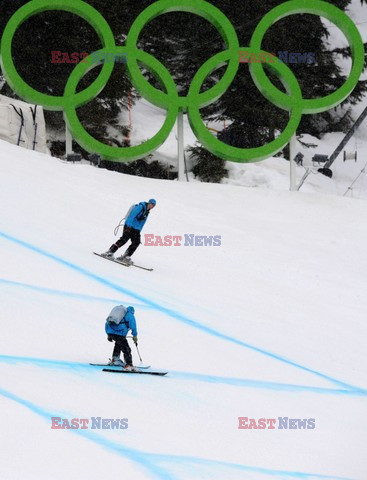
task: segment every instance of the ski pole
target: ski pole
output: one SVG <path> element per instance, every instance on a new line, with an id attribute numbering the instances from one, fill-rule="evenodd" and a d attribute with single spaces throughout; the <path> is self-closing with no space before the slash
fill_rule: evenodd
<path id="1" fill-rule="evenodd" d="M 139 357 L 140 361 L 142 364 L 142 359 L 140 355 L 139 348 L 138 350 L 138 345 L 136 344 L 135 343 L 136 347 Z"/>
<path id="2" fill-rule="evenodd" d="M 141 359 L 140 353 L 138 347 L 137 343 L 136 345 L 135 343 L 137 351 L 139 356 L 140 362 L 142 362 L 142 357 Z M 125 338 L 133 338 L 133 336 L 129 336 L 129 335 Z"/>

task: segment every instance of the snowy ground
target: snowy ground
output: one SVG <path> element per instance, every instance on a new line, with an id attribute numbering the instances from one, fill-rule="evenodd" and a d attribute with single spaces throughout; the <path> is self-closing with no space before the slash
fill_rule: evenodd
<path id="1" fill-rule="evenodd" d="M 301 188 L 303 192 L 314 192 L 345 196 L 361 199 L 367 199 L 367 119 L 345 148 L 345 152 L 352 153 L 357 152 L 357 162 L 351 160 L 344 162 L 342 152 L 332 166 L 333 176 L 332 180 L 317 171 L 323 164 L 314 164 L 312 160 L 315 154 L 331 155 L 344 137 L 344 133 L 334 133 L 328 134 L 321 139 L 307 135 L 302 135 L 296 146 L 296 153 L 301 152 L 304 156 L 303 166 L 296 166 L 297 178 L 297 185 L 299 185 L 308 168 L 312 171 Z M 222 181 L 226 184 L 243 187 L 275 189 L 288 190 L 290 185 L 290 169 L 289 162 L 282 158 L 270 158 L 262 162 L 246 164 L 227 162 L 226 167 L 229 173 L 227 178 Z M 164 122 L 164 112 L 148 103 L 143 99 L 136 104 L 132 111 L 133 125 L 133 143 L 138 144 L 154 136 Z M 154 158 L 173 165 L 177 165 L 177 139 L 175 128 L 168 139 L 158 151 L 154 154 Z M 187 147 L 196 143 L 196 139 L 185 115 L 185 142 Z M 356 111 L 356 118 L 362 112 L 362 108 L 367 106 L 367 100 L 360 103 Z M 218 129 L 222 129 L 224 125 L 212 124 Z M 190 173 L 190 182 L 196 182 L 195 178 Z M 189 171 L 192 165 L 188 156 L 187 157 Z M 311 145 L 308 149 L 304 144 Z"/>
<path id="2" fill-rule="evenodd" d="M 0 316 L 3 330 L 0 339 L 1 402 L 0 479 L 98 479 L 113 475 L 134 479 L 241 479 L 292 478 L 367 479 L 367 460 L 365 455 L 367 390 L 365 273 L 367 269 L 366 201 L 305 191 L 291 193 L 285 188 L 267 189 L 161 181 L 126 176 L 85 165 L 75 165 L 0 142 Z M 154 273 L 122 267 L 93 256 L 91 252 L 104 250 L 114 241 L 113 229 L 131 203 L 155 197 L 159 201 L 143 232 L 158 235 L 221 235 L 220 247 L 140 247 L 134 258 L 138 263 L 154 267 Z M 166 377 L 125 376 L 105 373 L 87 363 L 107 360 L 112 350 L 104 335 L 104 320 L 112 307 L 122 302 L 136 307 L 141 358 L 153 368 L 170 370 Z M 93 429 L 51 430 L 51 417 L 128 419 L 128 430 Z M 315 429 L 238 429 L 238 417 L 315 419 Z M 271 161 L 263 169 L 274 184 L 285 175 L 269 168 Z"/>

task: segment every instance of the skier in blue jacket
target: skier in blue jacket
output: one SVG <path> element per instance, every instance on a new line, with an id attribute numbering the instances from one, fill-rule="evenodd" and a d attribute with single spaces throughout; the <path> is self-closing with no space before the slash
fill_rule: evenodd
<path id="1" fill-rule="evenodd" d="M 126 338 L 127 333 L 131 330 L 133 336 L 133 340 L 136 346 L 138 342 L 136 320 L 134 315 L 135 311 L 133 307 L 129 306 L 124 317 L 119 324 L 107 321 L 105 325 L 105 330 L 108 340 L 115 343 L 111 360 L 110 365 L 120 366 L 124 365 L 120 359 L 121 352 L 123 352 L 125 364 L 125 369 L 130 371 L 134 370 L 132 359 L 131 349 Z"/>
<path id="2" fill-rule="evenodd" d="M 141 230 L 142 230 L 151 210 L 156 206 L 156 199 L 151 199 L 147 202 L 141 202 L 133 207 L 127 218 L 126 218 L 122 237 L 110 247 L 108 251 L 101 255 L 111 259 L 117 250 L 130 240 L 131 240 L 131 244 L 123 255 L 116 259 L 129 265 L 133 264 L 131 257 L 138 247 L 141 242 Z"/>

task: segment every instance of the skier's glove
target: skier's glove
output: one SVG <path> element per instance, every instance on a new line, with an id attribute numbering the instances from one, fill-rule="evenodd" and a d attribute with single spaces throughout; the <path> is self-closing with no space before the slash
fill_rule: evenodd
<path id="1" fill-rule="evenodd" d="M 138 337 L 137 336 L 133 336 L 133 340 L 136 346 L 137 344 L 138 346 Z"/>
<path id="2" fill-rule="evenodd" d="M 113 342 L 113 340 L 108 334 L 107 338 L 109 342 Z"/>

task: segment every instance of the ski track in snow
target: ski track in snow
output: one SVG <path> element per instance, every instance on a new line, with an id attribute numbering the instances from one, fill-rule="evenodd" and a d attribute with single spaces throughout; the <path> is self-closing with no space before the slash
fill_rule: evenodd
<path id="1" fill-rule="evenodd" d="M 239 378 L 228 377 L 200 374 L 191 372 L 177 371 L 170 370 L 169 374 L 173 376 L 177 379 L 234 386 L 239 387 L 292 392 L 308 392 L 320 394 L 355 396 L 367 396 L 367 390 L 349 388 L 341 389 L 336 389 L 303 385 L 298 385 Z M 99 372 L 98 367 L 91 368 L 92 366 L 79 362 L 62 361 L 50 359 L 25 357 L 18 356 L 0 355 L 0 362 L 7 364 L 27 364 L 42 368 L 55 369 L 67 369 L 72 373 L 83 374 L 84 377 L 88 372 L 92 374 L 94 369 Z"/>
<path id="2" fill-rule="evenodd" d="M 215 336 L 225 341 L 228 341 L 249 349 L 278 361 L 285 363 L 299 369 L 315 375 L 331 382 L 337 385 L 364 395 L 367 391 L 357 387 L 353 386 L 322 373 L 304 366 L 282 356 L 265 350 L 253 345 L 248 344 L 236 338 L 224 334 L 185 316 L 178 312 L 168 309 L 153 301 L 135 292 L 124 288 L 73 263 L 54 255 L 24 241 L 13 237 L 1 231 L 0 236 L 7 240 L 14 242 L 24 247 L 50 259 L 58 262 L 102 284 L 136 299 L 150 307 L 186 324 L 194 328 L 199 329 L 207 334 Z"/>
<path id="3" fill-rule="evenodd" d="M 27 289 L 47 295 L 51 295 L 60 296 L 73 299 L 77 299 L 83 301 L 100 302 L 109 303 L 115 305 L 119 303 L 121 299 L 108 298 L 67 291 L 53 289 L 45 287 L 41 287 L 36 285 L 32 285 L 0 278 L 0 284 Z M 135 306 L 141 309 L 151 309 L 151 307 L 144 304 L 135 303 Z"/>
<path id="4" fill-rule="evenodd" d="M 160 479 L 175 480 L 176 477 L 158 465 L 163 463 L 188 464 L 203 466 L 208 466 L 210 469 L 220 467 L 247 472 L 254 472 L 268 476 L 282 476 L 288 478 L 301 478 L 312 480 L 312 479 L 351 480 L 347 478 L 302 472 L 296 472 L 280 470 L 276 470 L 229 463 L 212 459 L 207 459 L 174 455 L 153 454 L 126 447 L 121 442 L 117 443 L 105 438 L 102 436 L 88 430 L 76 429 L 70 429 L 69 432 L 82 436 L 86 440 L 93 442 L 114 453 L 127 458 L 145 469 L 156 478 Z M 0 388 L 0 395 L 23 406 L 44 419 L 49 422 L 50 418 L 59 416 L 53 412 L 49 412 L 41 407 L 29 401 Z M 61 412 L 60 417 L 74 418 L 74 415 Z"/>

